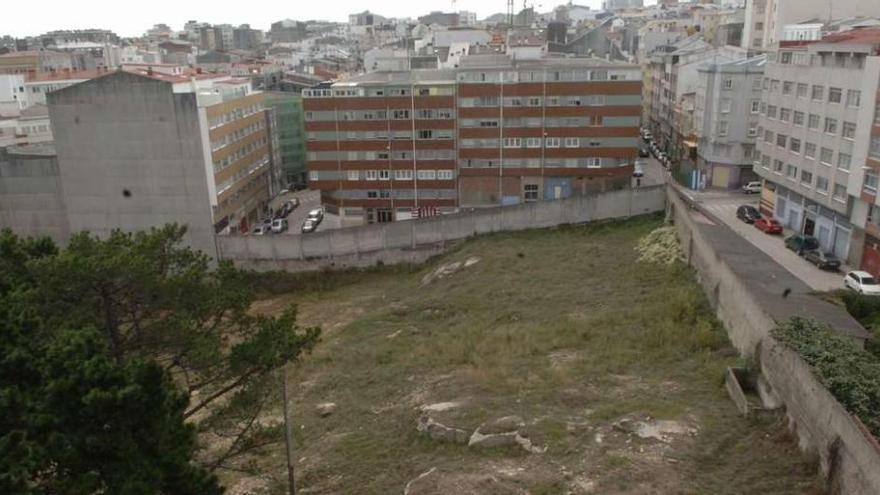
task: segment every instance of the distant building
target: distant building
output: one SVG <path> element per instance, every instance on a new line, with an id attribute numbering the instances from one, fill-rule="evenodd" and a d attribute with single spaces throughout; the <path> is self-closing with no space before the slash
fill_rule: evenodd
<path id="1" fill-rule="evenodd" d="M 439 11 L 433 11 L 427 15 L 418 17 L 418 19 L 421 24 L 428 25 L 432 25 L 434 24 L 442 26 L 453 27 L 459 26 L 459 13 L 446 13 Z"/>
<path id="2" fill-rule="evenodd" d="M 11 52 L 0 55 L 0 74 L 25 74 L 31 72 L 48 72 L 68 70 L 74 70 L 73 60 L 70 54 L 48 50 L 40 50 L 38 51 L 21 51 Z"/>
<path id="3" fill-rule="evenodd" d="M 783 38 L 783 31 L 785 26 L 813 19 L 831 20 L 857 16 L 880 17 L 880 2 L 860 0 L 747 0 L 742 44 L 743 48 L 766 50 L 779 43 Z"/>
<path id="4" fill-rule="evenodd" d="M 307 32 L 305 23 L 300 22 L 289 19 L 285 19 L 271 24 L 269 35 L 273 43 L 289 43 L 299 41 L 307 37 Z"/>
<path id="5" fill-rule="evenodd" d="M 248 231 L 260 218 L 269 198 L 272 186 L 271 124 L 262 93 L 251 90 L 249 81 L 179 68 L 131 67 L 50 93 L 48 100 L 70 232 L 85 230 L 104 236 L 115 228 L 131 231 L 141 230 L 171 222 L 188 225 L 187 243 L 215 256 L 213 233 Z"/>
<path id="6" fill-rule="evenodd" d="M 261 30 L 253 29 L 247 24 L 243 24 L 233 30 L 233 48 L 238 50 L 255 51 L 259 49 L 263 41 L 263 33 Z"/>
<path id="7" fill-rule="evenodd" d="M 640 8 L 644 7 L 644 0 L 603 0 L 603 9 L 609 11 L 631 9 L 636 8 Z"/>
<path id="8" fill-rule="evenodd" d="M 321 190 L 322 203 L 332 212 L 340 214 L 344 225 L 394 221 L 455 211 L 459 208 L 509 204 L 567 197 L 629 186 L 637 152 L 639 116 L 641 108 L 641 83 L 639 67 L 591 59 L 512 60 L 505 55 L 466 56 L 457 70 L 430 70 L 368 74 L 303 91 L 310 187 Z"/>

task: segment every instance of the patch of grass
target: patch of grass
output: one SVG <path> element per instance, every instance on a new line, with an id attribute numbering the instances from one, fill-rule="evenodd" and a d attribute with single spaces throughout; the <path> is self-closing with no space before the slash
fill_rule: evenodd
<path id="1" fill-rule="evenodd" d="M 302 443 L 297 446 L 298 470 L 309 493 L 398 494 L 408 480 L 433 467 L 451 473 L 487 473 L 516 480 L 534 493 L 562 493 L 572 488 L 563 471 L 592 480 L 614 492 L 640 492 L 653 477 L 664 477 L 673 493 L 723 493 L 727 486 L 736 486 L 746 493 L 803 493 L 795 488 L 816 478 L 801 469 L 803 460 L 793 450 L 793 442 L 749 444 L 737 438 L 772 431 L 779 425 L 754 426 L 738 416 L 722 389 L 723 368 L 737 359 L 689 268 L 679 263 L 660 265 L 636 263 L 636 242 L 663 223 L 661 217 L 654 215 L 615 222 L 496 234 L 475 238 L 425 265 L 294 276 L 275 274 L 264 279 L 274 298 L 298 304 L 305 320 L 331 328 L 321 346 L 297 368 L 293 405 Z M 461 406 L 432 416 L 442 423 L 471 431 L 486 421 L 509 415 L 524 417 L 536 441 L 549 447 L 545 454 L 528 454 L 517 448 L 482 450 L 427 440 L 414 429 L 421 405 L 457 400 Z M 699 436 L 670 446 L 677 463 L 650 458 L 640 460 L 594 441 L 592 432 L 628 415 L 698 422 Z M 760 460 L 780 483 L 760 483 L 747 465 L 722 470 L 711 457 L 719 453 Z M 422 287 L 421 278 L 444 264 L 479 257 L 479 263 Z M 313 412 L 314 404 L 329 401 L 339 404 L 334 415 L 322 419 Z M 283 455 L 262 461 L 267 471 L 283 477 Z M 639 476 L 619 476 L 633 466 Z"/>

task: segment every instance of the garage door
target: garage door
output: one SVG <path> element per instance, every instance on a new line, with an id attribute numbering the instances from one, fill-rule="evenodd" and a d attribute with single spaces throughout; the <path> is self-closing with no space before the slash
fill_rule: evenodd
<path id="1" fill-rule="evenodd" d="M 729 183 L 730 174 L 730 170 L 726 167 L 715 166 L 712 170 L 712 186 L 722 188 L 727 188 Z"/>

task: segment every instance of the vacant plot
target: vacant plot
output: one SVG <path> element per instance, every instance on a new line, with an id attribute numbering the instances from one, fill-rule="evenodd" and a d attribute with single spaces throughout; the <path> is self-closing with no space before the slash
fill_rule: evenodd
<path id="1" fill-rule="evenodd" d="M 298 486 L 303 494 L 402 494 L 409 481 L 409 494 L 471 493 L 488 494 L 637 493 L 780 494 L 822 493 L 814 464 L 801 455 L 777 417 L 747 420 L 738 416 L 722 387 L 722 370 L 737 359 L 687 266 L 639 263 L 634 249 L 638 240 L 660 225 L 659 217 L 645 217 L 617 223 L 493 235 L 467 242 L 454 252 L 421 267 L 323 275 L 323 290 L 300 290 L 263 299 L 256 310 L 270 312 L 297 302 L 304 323 L 321 325 L 326 332 L 322 344 L 292 375 Z M 258 461 L 271 478 L 265 484 L 278 491 L 285 477 L 282 445 L 274 456 Z M 329 402 L 337 404 L 331 414 L 318 414 L 317 405 Z M 471 434 L 480 426 L 480 434 L 500 434 L 487 441 Z M 428 434 L 417 431 L 420 419 Z"/>

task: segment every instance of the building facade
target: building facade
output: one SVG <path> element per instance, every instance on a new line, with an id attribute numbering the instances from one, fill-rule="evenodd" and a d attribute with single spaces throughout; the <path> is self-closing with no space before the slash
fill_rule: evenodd
<path id="1" fill-rule="evenodd" d="M 391 221 L 470 208 L 561 198 L 629 186 L 638 144 L 638 130 L 641 107 L 641 73 L 637 66 L 610 63 L 595 59 L 553 59 L 517 61 L 498 55 L 465 57 L 459 69 L 379 73 L 369 74 L 304 92 L 304 101 L 310 186 L 321 190 L 323 203 L 342 216 L 344 225 Z"/>
<path id="2" fill-rule="evenodd" d="M 280 178 L 283 185 L 291 183 L 306 183 L 306 160 L 304 116 L 302 98 L 300 94 L 285 92 L 268 92 L 266 99 L 266 104 L 275 109 L 276 117 L 278 124 L 278 132 L 280 155 Z"/>
<path id="3" fill-rule="evenodd" d="M 119 71 L 49 93 L 48 102 L 70 232 L 85 230 L 104 236 L 115 228 L 131 231 L 142 230 L 172 222 L 188 226 L 188 244 L 214 256 L 216 252 L 213 236 L 217 233 L 246 231 L 260 216 L 269 198 L 271 174 L 270 129 L 261 93 L 252 91 L 248 81 L 183 69 L 162 67 L 163 73 L 150 68 Z"/>
<path id="4" fill-rule="evenodd" d="M 698 139 L 697 154 L 697 166 L 707 178 L 707 185 L 723 188 L 735 188 L 758 177 L 752 171 L 759 116 L 764 68 L 766 57 L 760 56 L 746 59 L 716 63 L 708 62 L 699 68 L 699 81 L 696 93 L 695 128 Z"/>
<path id="5" fill-rule="evenodd" d="M 812 19 L 832 20 L 858 16 L 875 17 L 880 16 L 880 2 L 860 0 L 747 0 L 742 43 L 743 48 L 763 50 L 768 50 L 783 39 L 783 30 L 786 25 L 795 24 Z"/>
<path id="6" fill-rule="evenodd" d="M 880 276 L 880 255 L 873 257 L 866 250 L 866 230 L 878 231 L 869 226 L 876 201 L 879 163 L 870 157 L 880 70 L 880 29 L 855 30 L 828 36 L 819 41 L 782 42 L 778 50 L 769 54 L 762 86 L 755 171 L 765 180 L 761 201 L 761 211 L 778 219 L 792 230 L 815 236 L 825 250 L 832 252 L 854 266 L 867 266 Z"/>

